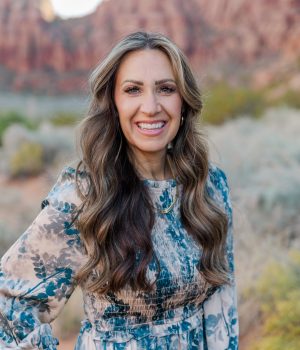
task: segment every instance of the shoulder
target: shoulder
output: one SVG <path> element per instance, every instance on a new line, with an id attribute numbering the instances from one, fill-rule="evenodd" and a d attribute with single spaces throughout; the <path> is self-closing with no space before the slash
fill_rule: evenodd
<path id="1" fill-rule="evenodd" d="M 67 212 L 72 212 L 81 204 L 82 200 L 82 194 L 86 193 L 88 189 L 88 174 L 84 171 L 76 171 L 76 169 L 70 166 L 65 166 L 59 174 L 54 184 L 46 197 L 43 201 L 41 205 L 42 209 L 46 206 L 50 204 L 55 208 L 60 211 Z"/>
<path id="2" fill-rule="evenodd" d="M 227 213 L 231 214 L 231 207 L 229 195 L 229 187 L 227 177 L 224 171 L 221 168 L 211 163 L 209 165 L 209 172 L 206 185 L 209 195 L 225 209 Z"/>
<path id="3" fill-rule="evenodd" d="M 220 189 L 228 188 L 228 184 L 227 177 L 224 171 L 213 163 L 210 163 L 209 166 L 209 171 L 208 182 L 211 182 L 212 185 L 217 188 Z"/>

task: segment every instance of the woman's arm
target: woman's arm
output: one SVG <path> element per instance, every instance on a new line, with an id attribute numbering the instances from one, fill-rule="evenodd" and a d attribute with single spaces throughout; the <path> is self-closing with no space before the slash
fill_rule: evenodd
<path id="1" fill-rule="evenodd" d="M 75 189 L 75 176 L 72 168 L 65 168 L 60 175 L 56 183 L 42 204 L 42 210 L 30 226 L 2 257 L 0 271 L 0 349 L 41 349 L 54 350 L 59 342 L 53 336 L 49 323 L 55 319 L 72 293 L 75 287 L 74 275 L 82 263 L 83 257 L 79 234 L 71 223 L 78 200 Z"/>
<path id="2" fill-rule="evenodd" d="M 209 184 L 211 192 L 215 200 L 222 206 L 226 213 L 229 221 L 227 237 L 227 244 L 226 248 L 227 252 L 227 258 L 229 266 L 230 278 L 230 284 L 224 285 L 216 290 L 217 291 L 204 302 L 204 330 L 207 348 L 209 350 L 238 350 L 238 326 L 237 303 L 236 287 L 234 273 L 233 238 L 232 212 L 232 208 L 229 196 L 229 191 L 226 177 L 222 170 L 215 167 L 210 169 L 210 179 Z"/>

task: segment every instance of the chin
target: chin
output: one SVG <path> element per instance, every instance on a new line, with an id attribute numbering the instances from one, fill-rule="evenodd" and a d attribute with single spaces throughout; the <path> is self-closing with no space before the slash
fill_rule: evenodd
<path id="1" fill-rule="evenodd" d="M 167 146 L 161 147 L 157 147 L 157 145 L 152 147 L 147 146 L 149 147 L 137 147 L 137 148 L 140 152 L 147 153 L 158 153 L 165 152 L 167 148 Z"/>
<path id="2" fill-rule="evenodd" d="M 154 153 L 152 154 L 157 153 L 165 152 L 166 150 L 166 148 L 162 148 L 164 149 L 148 149 L 140 150 L 144 153 Z"/>

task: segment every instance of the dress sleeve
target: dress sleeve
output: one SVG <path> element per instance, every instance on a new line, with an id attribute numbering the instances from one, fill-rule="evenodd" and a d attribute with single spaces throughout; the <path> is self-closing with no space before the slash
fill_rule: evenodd
<path id="1" fill-rule="evenodd" d="M 229 190 L 226 177 L 223 171 L 216 167 L 212 167 L 210 171 L 210 178 L 208 188 L 212 196 L 220 205 L 227 214 L 229 222 L 228 228 L 226 249 L 230 275 L 230 283 L 220 287 L 205 301 L 203 306 L 204 312 L 204 331 L 207 349 L 212 350 L 238 350 L 238 335 L 239 331 L 238 326 L 237 301 L 236 283 L 234 273 L 233 238 L 232 211 L 231 202 L 229 196 Z"/>
<path id="2" fill-rule="evenodd" d="M 61 173 L 57 181 L 42 204 L 42 209 L 30 226 L 10 248 L 1 259 L 0 274 L 0 346 L 1 350 L 16 349 L 38 349 L 55 350 L 59 340 L 53 337 L 50 322 L 56 318 L 75 288 L 74 276 L 83 262 L 84 257 L 79 233 L 72 223 L 80 198 L 76 195 L 75 178 L 75 169 L 66 166 Z"/>

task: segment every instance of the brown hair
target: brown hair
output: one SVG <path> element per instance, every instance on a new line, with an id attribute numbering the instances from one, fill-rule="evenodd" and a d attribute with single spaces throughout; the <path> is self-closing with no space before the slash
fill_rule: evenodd
<path id="1" fill-rule="evenodd" d="M 173 149 L 170 155 L 178 180 L 183 186 L 181 209 L 182 220 L 185 228 L 197 241 L 203 252 L 198 267 L 206 280 L 213 285 L 217 286 L 227 282 L 227 266 L 224 252 L 227 228 L 227 217 L 214 203 L 209 196 L 206 187 L 209 166 L 206 145 L 197 125 L 202 106 L 200 92 L 192 72 L 182 51 L 171 41 L 161 34 L 141 32 L 137 32 L 127 36 L 116 45 L 102 62 L 95 69 L 90 77 L 91 99 L 88 113 L 81 123 L 80 145 L 82 153 L 82 159 L 77 166 L 77 170 L 83 167 L 88 174 L 89 184 L 89 194 L 82 194 L 83 200 L 77 226 L 80 231 L 89 259 L 77 275 L 79 283 L 87 281 L 89 290 L 102 293 L 119 290 L 128 283 L 134 289 L 150 290 L 151 286 L 146 278 L 147 265 L 155 255 L 151 240 L 151 232 L 154 222 L 154 215 L 147 188 L 138 175 L 128 156 L 126 140 L 119 125 L 118 115 L 113 96 L 116 74 L 121 61 L 127 53 L 138 50 L 157 49 L 165 53 L 169 58 L 183 102 L 183 110 L 184 122 L 173 141 Z"/>

